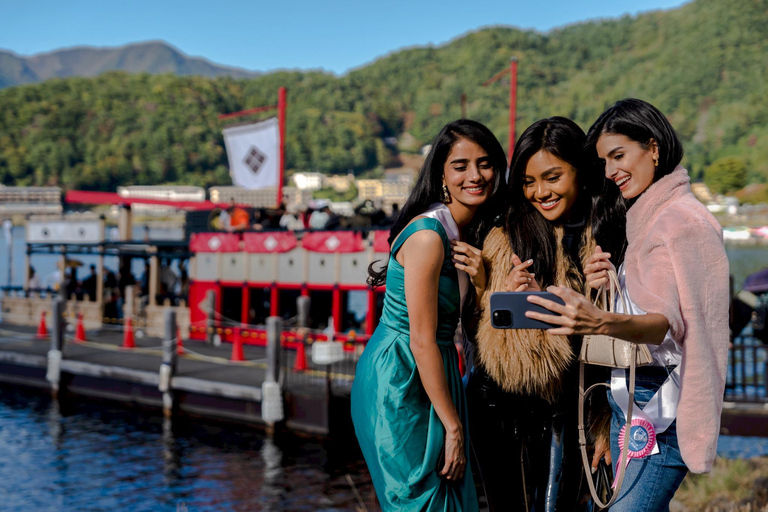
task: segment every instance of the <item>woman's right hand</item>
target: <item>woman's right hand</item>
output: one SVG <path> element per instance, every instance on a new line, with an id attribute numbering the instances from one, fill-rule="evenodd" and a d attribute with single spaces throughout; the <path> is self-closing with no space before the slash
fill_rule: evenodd
<path id="1" fill-rule="evenodd" d="M 541 291 L 540 287 L 535 278 L 535 274 L 527 270 L 533 263 L 533 259 L 522 262 L 516 254 L 513 254 L 512 261 L 514 267 L 510 272 L 505 281 L 505 290 L 517 292 L 528 291 Z"/>
<path id="2" fill-rule="evenodd" d="M 445 463 L 443 467 L 440 471 L 440 475 L 447 480 L 454 482 L 463 478 L 467 461 L 465 456 L 464 439 L 463 431 L 460 429 L 455 433 L 450 433 L 446 432 L 445 439 Z"/>
<path id="3" fill-rule="evenodd" d="M 608 270 L 616 271 L 614 266 L 609 260 L 611 253 L 603 252 L 600 246 L 596 246 L 594 254 L 587 259 L 584 269 L 585 278 L 589 287 L 593 289 L 598 289 L 608 282 Z"/>

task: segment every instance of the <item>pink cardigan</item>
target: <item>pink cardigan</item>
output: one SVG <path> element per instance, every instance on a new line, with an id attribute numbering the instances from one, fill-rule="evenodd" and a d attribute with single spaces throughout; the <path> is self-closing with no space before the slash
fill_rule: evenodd
<path id="1" fill-rule="evenodd" d="M 726 374 L 729 339 L 728 311 L 729 307 L 729 266 L 723 243 L 721 227 L 705 207 L 692 195 L 687 171 L 679 165 L 673 172 L 654 183 L 638 198 L 627 214 L 627 233 L 628 245 L 625 258 L 626 283 L 630 295 L 639 308 L 649 313 L 660 313 L 668 319 L 673 337 L 682 341 L 681 389 L 677 412 L 677 433 L 683 459 L 693 473 L 709 473 L 716 453 Z"/>

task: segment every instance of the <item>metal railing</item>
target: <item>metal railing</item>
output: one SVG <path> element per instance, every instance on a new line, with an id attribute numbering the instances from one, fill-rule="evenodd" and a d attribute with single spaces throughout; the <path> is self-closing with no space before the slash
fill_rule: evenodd
<path id="1" fill-rule="evenodd" d="M 730 402 L 753 403 L 768 403 L 768 346 L 756 338 L 752 337 L 748 327 L 740 336 L 734 338 L 728 357 L 728 366 L 725 390 L 725 400 Z"/>

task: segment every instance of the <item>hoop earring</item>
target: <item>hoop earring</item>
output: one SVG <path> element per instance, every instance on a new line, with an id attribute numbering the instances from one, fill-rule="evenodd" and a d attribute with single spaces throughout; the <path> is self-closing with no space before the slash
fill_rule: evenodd
<path id="1" fill-rule="evenodd" d="M 443 182 L 442 191 L 442 202 L 445 204 L 449 204 L 453 201 L 452 200 L 451 196 L 446 184 L 444 183 Z"/>

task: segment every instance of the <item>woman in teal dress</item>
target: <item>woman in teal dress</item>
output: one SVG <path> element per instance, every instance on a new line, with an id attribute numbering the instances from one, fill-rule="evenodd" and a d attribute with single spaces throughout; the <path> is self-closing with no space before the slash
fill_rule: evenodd
<path id="1" fill-rule="evenodd" d="M 488 229 L 497 210 L 495 197 L 506 168 L 505 155 L 498 141 L 484 125 L 470 120 L 458 120 L 444 127 L 436 138 L 420 172 L 413 190 L 392 228 L 389 240 L 391 251 L 387 266 L 377 273 L 371 265 L 369 282 L 374 286 L 386 283 L 383 314 L 378 325 L 358 363 L 352 393 L 352 417 L 357 437 L 370 472 L 382 510 L 389 511 L 478 511 L 478 504 L 473 479 L 467 464 L 469 455 L 466 404 L 453 338 L 459 318 L 462 299 L 470 284 L 479 289 L 485 287 L 485 276 L 481 266 L 470 264 L 481 257 L 477 242 Z"/>

